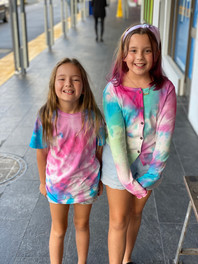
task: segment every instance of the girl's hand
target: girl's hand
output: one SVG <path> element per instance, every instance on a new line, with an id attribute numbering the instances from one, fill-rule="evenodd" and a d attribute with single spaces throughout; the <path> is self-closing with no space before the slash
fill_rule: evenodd
<path id="1" fill-rule="evenodd" d="M 100 179 L 99 184 L 98 196 L 102 195 L 103 191 L 103 184 L 101 180 Z"/>
<path id="2" fill-rule="evenodd" d="M 40 184 L 40 188 L 39 186 L 40 192 L 45 198 L 47 196 L 46 187 L 46 185 L 41 183 Z"/>

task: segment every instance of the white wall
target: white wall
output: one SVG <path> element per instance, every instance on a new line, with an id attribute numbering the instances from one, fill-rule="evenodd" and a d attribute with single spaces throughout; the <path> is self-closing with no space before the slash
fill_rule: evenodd
<path id="1" fill-rule="evenodd" d="M 194 60 L 192 76 L 191 89 L 189 107 L 189 115 L 188 115 L 190 122 L 194 129 L 197 134 L 198 134 L 198 26 L 197 26 L 195 43 L 195 47 Z"/>
<path id="2" fill-rule="evenodd" d="M 166 76 L 170 79 L 173 84 L 174 84 L 177 96 L 178 95 L 182 95 L 184 87 L 183 88 L 184 82 L 184 75 L 180 70 L 176 64 L 172 59 L 170 56 L 164 55 L 163 54 L 162 66 Z"/>
<path id="3" fill-rule="evenodd" d="M 177 95 L 181 95 L 183 94 L 184 82 L 184 76 L 177 65 L 176 64 L 168 54 L 169 29 L 170 25 L 171 3 L 169 0 L 166 0 L 160 1 L 159 0 L 154 2 L 153 24 L 159 28 L 161 37 L 162 45 L 162 66 L 165 73 L 167 77 L 171 80 L 175 87 Z"/>
<path id="4" fill-rule="evenodd" d="M 160 1 L 158 0 L 159 1 L 154 1 L 153 12 L 153 25 L 157 27 L 159 27 L 159 23 L 160 9 Z"/>

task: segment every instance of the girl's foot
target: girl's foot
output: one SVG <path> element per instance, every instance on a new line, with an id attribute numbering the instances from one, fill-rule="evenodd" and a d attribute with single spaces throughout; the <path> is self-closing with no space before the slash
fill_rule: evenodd
<path id="1" fill-rule="evenodd" d="M 129 261 L 124 264 L 136 264 L 136 263 L 132 261 Z"/>

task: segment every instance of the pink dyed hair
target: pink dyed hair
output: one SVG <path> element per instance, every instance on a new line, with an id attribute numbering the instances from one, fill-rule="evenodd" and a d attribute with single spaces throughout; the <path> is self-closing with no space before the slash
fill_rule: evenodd
<path id="1" fill-rule="evenodd" d="M 151 45 L 153 56 L 153 65 L 150 71 L 150 73 L 154 80 L 150 85 L 151 86 L 155 84 L 156 86 L 155 90 L 161 89 L 164 81 L 166 78 L 163 72 L 161 62 L 162 62 L 161 51 L 161 44 L 159 30 L 155 27 L 151 25 L 147 24 L 137 24 L 139 25 L 134 25 L 126 29 L 124 33 L 122 35 L 119 41 L 118 46 L 114 54 L 114 61 L 110 75 L 109 80 L 110 81 L 116 86 L 120 85 L 122 82 L 123 75 L 128 71 L 128 68 L 124 59 L 127 55 L 128 53 L 129 43 L 132 35 L 135 34 L 147 34 L 151 43 Z"/>

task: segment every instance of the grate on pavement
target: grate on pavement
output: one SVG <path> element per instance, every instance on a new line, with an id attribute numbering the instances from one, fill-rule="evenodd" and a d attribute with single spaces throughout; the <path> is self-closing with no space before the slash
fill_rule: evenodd
<path id="1" fill-rule="evenodd" d="M 26 162 L 20 157 L 16 155 L 5 153 L 0 153 L 0 184 L 2 184 L 12 180 L 23 175 L 25 172 L 27 168 Z"/>

